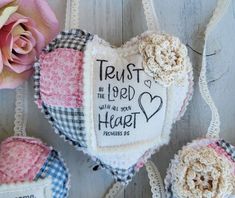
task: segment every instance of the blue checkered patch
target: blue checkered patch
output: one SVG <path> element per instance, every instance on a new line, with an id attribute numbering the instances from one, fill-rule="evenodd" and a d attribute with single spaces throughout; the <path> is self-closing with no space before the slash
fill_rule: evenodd
<path id="1" fill-rule="evenodd" d="M 56 107 L 51 106 L 43 103 L 42 106 L 42 111 L 45 115 L 45 116 L 49 121 L 52 125 L 55 130 L 56 133 L 63 137 L 67 140 L 71 142 L 72 144 L 82 148 L 87 148 L 85 131 L 84 126 L 84 116 L 83 109 L 81 108 L 76 108 Z"/>
<path id="2" fill-rule="evenodd" d="M 54 150 L 52 150 L 47 160 L 34 180 L 41 179 L 48 177 L 51 177 L 52 179 L 52 190 L 53 198 L 67 198 L 68 196 L 68 186 L 69 178 L 68 169 L 67 169 L 58 152 Z"/>

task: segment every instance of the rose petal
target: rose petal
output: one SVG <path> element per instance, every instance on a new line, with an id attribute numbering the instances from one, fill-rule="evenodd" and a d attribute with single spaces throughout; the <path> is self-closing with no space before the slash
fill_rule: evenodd
<path id="1" fill-rule="evenodd" d="M 0 0 L 0 22 L 0 44 L 1 48 L 0 53 L 0 89 L 7 88 L 15 88 L 21 84 L 31 76 L 33 71 L 32 67 L 32 63 L 37 55 L 41 52 L 42 48 L 52 40 L 59 30 L 58 22 L 53 12 L 49 6 L 46 0 Z M 34 48 L 31 52 L 29 49 L 33 47 Z M 20 37 L 23 35 L 25 38 Z M 23 23 L 23 26 L 19 25 Z M 26 53 L 30 51 L 30 53 Z"/>
<path id="2" fill-rule="evenodd" d="M 0 5 L 0 28 L 4 25 L 10 16 L 18 9 L 18 4 L 17 6 L 16 1 L 13 1 L 12 3 L 8 3 L 12 1 L 7 0 L 1 0 Z"/>
<path id="3" fill-rule="evenodd" d="M 27 40 L 29 40 L 32 46 L 35 47 L 36 45 L 36 41 L 31 32 L 27 31 L 21 34 L 23 35 L 20 36 L 24 36 Z"/>
<path id="4" fill-rule="evenodd" d="M 18 23 L 15 23 L 15 24 L 12 29 L 12 32 L 11 32 L 13 36 L 14 37 L 19 36 L 25 32 L 24 28 Z"/>
<path id="5" fill-rule="evenodd" d="M 15 39 L 14 37 L 14 42 L 13 49 L 16 53 L 21 54 L 27 54 L 31 52 L 34 46 L 32 42 L 28 39 L 26 37 L 20 36 L 21 37 L 17 37 L 19 38 L 15 40 Z"/>
<path id="6" fill-rule="evenodd" d="M 9 19 L 7 22 L 0 30 L 1 37 L 0 38 L 0 45 L 2 49 L 2 52 L 4 60 L 4 64 L 8 65 L 8 59 L 11 59 L 12 48 L 13 46 L 13 41 L 12 32 L 20 23 L 27 22 L 27 18 L 19 18 L 19 16 L 18 15 L 14 13 Z M 19 33 L 20 29 L 20 28 L 17 28 Z M 13 23 L 14 22 L 16 23 Z"/>
<path id="7" fill-rule="evenodd" d="M 33 74 L 33 69 L 28 70 L 20 74 L 14 72 L 8 68 L 6 67 L 5 66 L 3 70 L 0 74 L 0 89 L 13 89 L 19 86 Z"/>
<path id="8" fill-rule="evenodd" d="M 19 2 L 16 0 L 1 0 L 0 3 L 0 7 L 3 7 L 10 3 L 14 2 L 15 3 Z"/>
<path id="9" fill-rule="evenodd" d="M 9 66 L 9 60 L 13 59 L 11 58 L 13 43 L 13 39 L 11 35 L 10 36 L 7 30 L 11 27 L 7 27 L 3 26 L 5 27 L 1 29 L 0 32 L 1 37 L 0 38 L 0 43 L 2 54 L 3 61 L 4 65 L 5 65 Z"/>
<path id="10" fill-rule="evenodd" d="M 17 56 L 13 54 L 12 57 L 13 59 L 9 67 L 10 68 L 15 72 L 17 73 L 21 73 L 25 71 L 26 70 L 31 69 L 29 68 L 33 66 L 32 65 L 35 60 L 36 55 L 36 51 L 34 50 L 33 49 L 30 53 L 23 55 L 17 55 Z"/>
<path id="11" fill-rule="evenodd" d="M 59 30 L 58 21 L 55 15 L 48 4 L 47 1 L 43 0 L 20 0 L 19 3 L 19 7 L 18 12 L 23 15 L 27 16 L 35 21 L 36 26 L 37 30 L 43 34 L 45 36 L 46 40 L 46 44 L 48 44 L 55 36 L 58 32 Z"/>
<path id="12" fill-rule="evenodd" d="M 18 15 L 14 13 L 15 14 L 12 14 L 8 21 L 0 30 L 1 37 L 0 38 L 0 44 L 2 51 L 4 65 L 10 66 L 9 60 L 12 60 L 11 56 L 12 56 L 13 41 L 12 30 L 16 27 L 21 23 L 23 22 L 27 22 L 27 19 L 25 18 L 18 18 Z M 19 30 L 21 28 L 18 28 L 18 32 Z M 10 24 L 9 22 L 10 20 Z M 16 23 L 13 23 L 14 22 Z"/>
<path id="13" fill-rule="evenodd" d="M 27 23 L 30 19 L 31 18 L 22 15 L 18 13 L 13 13 L 9 18 L 5 24 L 6 25 L 12 24 L 12 27 L 13 28 L 17 25 L 21 23 Z M 15 23 L 13 24 L 11 23 Z"/>
<path id="14" fill-rule="evenodd" d="M 3 68 L 3 64 L 2 53 L 0 49 L 0 74 L 2 72 Z"/>
<path id="15" fill-rule="evenodd" d="M 29 32 L 33 35 L 31 36 L 37 41 L 36 50 L 38 55 L 46 44 L 46 40 L 45 36 L 47 35 L 43 35 L 42 32 L 38 31 L 35 27 L 36 27 L 35 23 L 29 18 L 17 13 L 15 13 L 9 18 L 8 23 L 11 23 L 15 22 L 13 26 L 12 24 L 12 30 L 17 25 L 21 23 L 23 23 L 27 29 L 26 33 L 27 32 Z"/>
<path id="16" fill-rule="evenodd" d="M 45 46 L 46 40 L 45 41 L 45 36 L 35 28 L 31 27 L 29 27 L 29 31 L 31 32 L 33 36 L 31 37 L 34 38 L 37 42 L 37 46 L 36 44 L 35 48 L 37 52 L 37 55 L 39 55 L 39 54 Z"/>
<path id="17" fill-rule="evenodd" d="M 35 39 L 33 38 L 32 33 L 28 31 L 24 31 L 24 29 L 20 27 L 20 23 L 24 23 L 27 28 L 27 25 L 33 25 L 33 22 L 29 19 L 28 18 L 16 13 L 15 13 L 8 19 L 8 24 L 3 27 L 0 31 L 2 37 L 0 39 L 0 46 L 2 46 L 3 59 L 4 65 L 5 65 L 12 69 L 14 72 L 19 73 L 29 69 L 29 65 L 33 63 L 38 53 L 38 49 L 34 50 L 32 50 L 32 45 L 35 45 L 36 43 Z M 12 34 L 16 36 L 18 34 L 25 36 L 29 38 L 24 38 L 24 39 L 28 44 L 32 51 L 28 51 L 28 54 L 23 55 L 19 53 L 19 50 L 15 50 L 20 54 L 14 54 L 13 51 L 13 38 Z M 39 47 L 43 46 L 39 45 Z M 32 42 L 31 44 L 29 43 Z"/>

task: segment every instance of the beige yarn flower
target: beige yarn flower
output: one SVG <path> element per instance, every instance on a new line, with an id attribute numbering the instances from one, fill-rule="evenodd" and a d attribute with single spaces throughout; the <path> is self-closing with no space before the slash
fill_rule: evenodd
<path id="1" fill-rule="evenodd" d="M 180 40 L 176 37 L 171 36 L 166 34 L 153 34 L 146 37 L 140 42 L 139 46 L 139 50 L 143 58 L 143 66 L 146 73 L 151 76 L 160 84 L 166 87 L 170 86 L 175 82 L 180 83 L 184 79 L 186 74 L 190 70 L 191 64 L 188 55 L 186 46 L 180 42 Z"/>
<path id="2" fill-rule="evenodd" d="M 225 157 L 219 156 L 214 149 L 208 147 L 204 147 L 199 149 L 185 148 L 180 152 L 179 157 L 179 163 L 172 174 L 172 189 L 177 198 L 222 198 L 227 196 L 231 194 L 233 190 L 234 182 L 233 169 L 230 161 Z"/>

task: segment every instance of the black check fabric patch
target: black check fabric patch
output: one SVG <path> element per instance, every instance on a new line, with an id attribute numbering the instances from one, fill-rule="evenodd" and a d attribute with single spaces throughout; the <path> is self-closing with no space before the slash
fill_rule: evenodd
<path id="1" fill-rule="evenodd" d="M 216 143 L 225 150 L 231 157 L 234 162 L 235 162 L 235 147 L 230 144 L 224 140 L 220 140 Z"/>
<path id="2" fill-rule="evenodd" d="M 84 116 L 83 109 L 81 108 L 73 108 L 55 107 L 44 104 L 42 106 L 42 111 L 50 122 L 58 134 L 64 136 L 67 140 L 71 141 L 76 145 L 80 147 L 85 148 L 87 147 L 85 134 L 84 121 Z"/>
<path id="3" fill-rule="evenodd" d="M 81 51 L 84 51 L 87 41 L 91 40 L 93 39 L 93 35 L 89 33 L 79 29 L 72 29 L 70 30 L 61 32 L 51 43 L 47 45 L 47 47 L 42 51 L 49 52 L 50 52 L 58 48 L 68 48 Z"/>

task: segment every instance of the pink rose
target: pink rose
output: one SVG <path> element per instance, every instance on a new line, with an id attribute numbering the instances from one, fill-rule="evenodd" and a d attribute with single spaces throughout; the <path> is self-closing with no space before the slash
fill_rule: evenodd
<path id="1" fill-rule="evenodd" d="M 21 84 L 31 76 L 33 72 L 33 68 L 32 66 L 35 59 L 37 57 L 44 46 L 49 43 L 58 32 L 58 22 L 53 12 L 45 0 L 0 0 L 0 72 L 0 89 L 7 88 L 15 88 Z"/>

